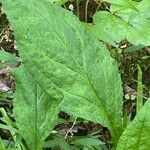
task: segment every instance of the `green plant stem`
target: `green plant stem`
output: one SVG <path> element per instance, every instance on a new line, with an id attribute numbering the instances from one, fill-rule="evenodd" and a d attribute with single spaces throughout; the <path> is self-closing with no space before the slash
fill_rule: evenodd
<path id="1" fill-rule="evenodd" d="M 137 65 L 138 71 L 138 79 L 137 92 L 137 100 L 136 113 L 138 113 L 141 108 L 143 104 L 143 91 L 142 78 L 142 73 L 141 69 L 139 65 Z"/>
<path id="2" fill-rule="evenodd" d="M 85 10 L 85 21 L 87 24 L 87 18 L 88 8 L 89 0 L 86 1 Z"/>

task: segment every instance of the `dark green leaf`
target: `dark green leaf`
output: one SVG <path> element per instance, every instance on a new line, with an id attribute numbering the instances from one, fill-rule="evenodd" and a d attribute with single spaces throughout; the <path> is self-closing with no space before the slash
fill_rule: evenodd
<path id="1" fill-rule="evenodd" d="M 138 113 L 134 120 L 130 123 L 123 133 L 119 140 L 117 148 L 117 150 L 149 150 L 150 146 L 150 117 L 149 112 L 150 114 L 150 98 L 146 103 L 141 109 Z"/>

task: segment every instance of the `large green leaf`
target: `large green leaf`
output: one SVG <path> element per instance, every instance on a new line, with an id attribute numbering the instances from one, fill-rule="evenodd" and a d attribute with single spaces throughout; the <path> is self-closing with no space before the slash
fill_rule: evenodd
<path id="1" fill-rule="evenodd" d="M 44 139 L 49 135 L 55 124 L 57 119 L 58 109 L 58 107 L 60 103 L 59 101 L 55 100 L 45 93 L 39 86 L 34 80 L 32 76 L 25 67 L 24 65 L 13 72 L 13 76 L 15 77 L 16 89 L 14 97 L 14 113 L 17 123 L 19 130 L 19 132 L 25 140 L 30 150 L 41 150 L 44 142 Z"/>
<path id="2" fill-rule="evenodd" d="M 119 137 L 122 127 L 121 122 L 122 92 L 120 76 L 117 68 L 117 64 L 111 56 L 105 46 L 100 43 L 96 38 L 87 33 L 76 17 L 63 9 L 43 0 L 14 0 L 2 0 L 4 8 L 15 30 L 15 35 L 22 59 L 25 66 L 43 90 L 53 98 L 63 100 L 61 107 L 64 110 L 76 116 L 82 117 L 89 120 L 100 123 L 109 128 L 114 139 Z"/>
<path id="3" fill-rule="evenodd" d="M 150 114 L 149 116 L 150 108 L 150 98 L 139 112 L 135 118 L 129 125 L 125 130 L 120 138 L 118 143 L 117 150 L 149 150 L 150 148 Z"/>
<path id="4" fill-rule="evenodd" d="M 144 45 L 150 45 L 150 19 L 149 21 L 150 13 L 150 1 L 148 0 L 143 0 L 142 2 L 136 3 L 132 1 L 132 2 L 128 0 L 122 0 L 118 1 L 110 0 L 108 1 L 112 2 L 111 12 L 101 11 L 97 12 L 95 16 L 94 17 L 94 23 L 93 25 L 85 24 L 85 27 L 93 34 L 98 38 L 115 46 L 117 46 L 116 43 L 118 43 L 122 40 L 126 39 L 130 42 L 135 45 L 143 44 Z"/>

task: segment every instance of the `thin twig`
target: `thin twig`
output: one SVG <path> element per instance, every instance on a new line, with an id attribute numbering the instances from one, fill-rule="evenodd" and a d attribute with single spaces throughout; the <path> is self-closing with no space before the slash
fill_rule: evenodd
<path id="1" fill-rule="evenodd" d="M 71 133 L 71 132 L 74 127 L 76 123 L 77 117 L 76 117 L 74 121 L 72 126 L 71 127 L 67 132 L 65 136 L 65 140 L 67 138 L 69 133 Z"/>

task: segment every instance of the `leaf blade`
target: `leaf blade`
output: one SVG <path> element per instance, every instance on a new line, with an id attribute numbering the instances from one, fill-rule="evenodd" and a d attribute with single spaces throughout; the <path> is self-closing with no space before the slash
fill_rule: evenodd
<path id="1" fill-rule="evenodd" d="M 42 149 L 43 144 L 45 139 L 53 128 L 56 122 L 57 118 L 59 101 L 52 101 L 50 96 L 46 95 L 40 88 L 37 83 L 36 84 L 34 80 L 32 77 L 28 72 L 24 66 L 23 66 L 13 71 L 13 76 L 15 77 L 16 85 L 16 89 L 14 97 L 14 114 L 16 118 L 18 127 L 19 127 L 19 132 L 26 141 L 29 148 L 30 149 L 38 150 Z"/>
<path id="2" fill-rule="evenodd" d="M 121 121 L 122 92 L 120 75 L 119 75 L 116 62 L 111 58 L 109 53 L 105 46 L 103 45 L 95 38 L 87 33 L 81 24 L 68 12 L 45 1 L 38 0 L 34 1 L 24 1 L 18 0 L 14 2 L 9 0 L 3 2 L 7 13 L 15 29 L 16 40 L 17 40 L 23 62 L 28 71 L 44 91 L 52 97 L 59 100 L 64 100 L 61 104 L 61 108 L 70 113 L 102 124 L 110 129 L 113 137 L 117 139 L 120 135 L 122 126 Z M 20 18 L 17 14 L 22 10 L 24 10 Z M 7 4 L 8 2 L 12 3 L 11 7 Z M 58 24 L 58 18 L 53 15 L 60 16 Z"/>

